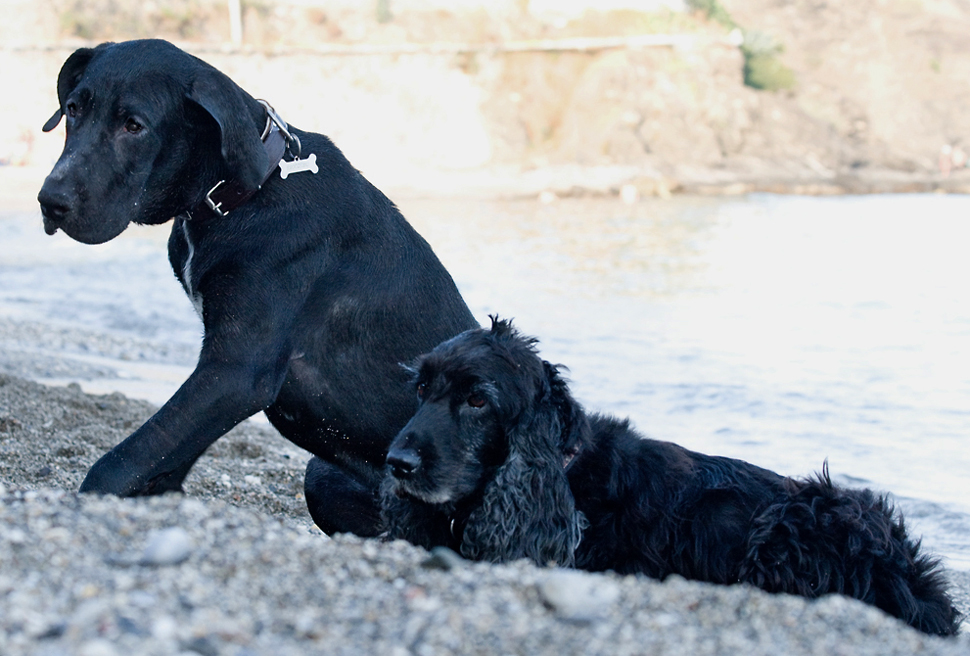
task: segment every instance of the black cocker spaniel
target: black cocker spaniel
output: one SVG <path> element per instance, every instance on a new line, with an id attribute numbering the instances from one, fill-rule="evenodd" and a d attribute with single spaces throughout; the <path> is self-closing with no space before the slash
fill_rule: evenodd
<path id="1" fill-rule="evenodd" d="M 493 318 L 491 330 L 474 329 L 445 342 L 417 360 L 413 370 L 420 408 L 391 444 L 381 498 L 387 538 L 402 538 L 426 548 L 444 545 L 471 559 L 500 562 L 522 558 L 590 570 L 641 573 L 660 579 L 672 574 L 721 584 L 750 583 L 766 590 L 814 597 L 837 592 L 865 601 L 930 634 L 951 635 L 957 631 L 960 615 L 951 602 L 938 562 L 921 553 L 888 500 L 869 491 L 834 487 L 826 471 L 812 479 L 787 478 L 743 461 L 692 452 L 674 444 L 642 438 L 626 421 L 586 412 L 572 398 L 556 367 L 538 357 L 535 340 L 520 335 L 508 322 Z"/>

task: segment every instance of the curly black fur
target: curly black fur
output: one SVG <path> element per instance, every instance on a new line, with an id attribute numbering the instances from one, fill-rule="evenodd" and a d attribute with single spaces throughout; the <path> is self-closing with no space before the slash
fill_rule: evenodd
<path id="1" fill-rule="evenodd" d="M 538 357 L 535 340 L 521 336 L 508 322 L 493 318 L 491 330 L 470 330 L 419 358 L 413 370 L 420 403 L 416 414 L 394 440 L 387 457 L 388 473 L 382 487 L 382 514 L 389 538 L 403 538 L 425 547 L 445 545 L 472 559 L 500 562 L 526 557 L 540 564 L 555 563 L 593 571 L 640 573 L 661 579 L 671 574 L 722 584 L 750 583 L 766 590 L 815 597 L 838 592 L 867 602 L 930 634 L 953 635 L 960 623 L 937 561 L 919 552 L 919 543 L 908 538 L 902 520 L 885 498 L 867 490 L 841 489 L 832 484 L 826 467 L 815 479 L 794 480 L 739 460 L 696 453 L 673 444 L 643 438 L 625 421 L 585 412 L 572 398 L 557 368 Z"/>
<path id="2" fill-rule="evenodd" d="M 427 547 L 446 544 L 468 558 L 499 562 L 525 557 L 539 563 L 572 564 L 586 522 L 575 506 L 563 465 L 563 454 L 574 448 L 586 431 L 585 417 L 552 367 L 535 357 L 533 343 L 527 339 L 496 341 L 491 333 L 470 331 L 421 358 L 415 370 L 421 404 L 416 414 L 395 439 L 388 453 L 389 471 L 382 489 L 383 513 L 388 534 Z M 472 357 L 463 362 L 455 361 L 452 347 Z"/>

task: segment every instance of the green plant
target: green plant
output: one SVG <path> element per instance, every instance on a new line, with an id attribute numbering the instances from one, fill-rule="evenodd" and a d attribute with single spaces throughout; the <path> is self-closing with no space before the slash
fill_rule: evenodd
<path id="1" fill-rule="evenodd" d="M 756 89 L 775 91 L 792 89 L 795 85 L 795 76 L 793 71 L 780 61 L 779 56 L 784 50 L 783 46 L 775 41 L 770 35 L 756 31 L 744 32 L 744 40 L 741 46 L 741 50 L 744 57 L 744 81 L 746 85 Z"/>
<path id="2" fill-rule="evenodd" d="M 743 74 L 745 84 L 755 89 L 774 91 L 792 89 L 795 84 L 794 72 L 782 63 L 778 57 L 783 50 L 782 46 L 778 44 L 767 34 L 756 31 L 744 31 L 744 39 L 741 49 L 744 60 Z M 686 0 L 686 4 L 691 10 L 704 13 L 707 17 L 729 30 L 740 29 L 728 12 L 717 0 Z"/>
<path id="3" fill-rule="evenodd" d="M 729 30 L 738 27 L 725 8 L 716 0 L 686 0 L 686 4 L 690 10 L 703 12 L 710 19 L 720 24 Z"/>
<path id="4" fill-rule="evenodd" d="M 795 84 L 794 72 L 773 55 L 756 55 L 745 58 L 744 71 L 744 81 L 746 85 L 758 89 L 771 91 L 786 90 L 793 88 Z"/>
<path id="5" fill-rule="evenodd" d="M 377 0 L 376 9 L 376 15 L 378 23 L 385 23 L 390 22 L 393 18 L 390 7 L 390 0 Z"/>

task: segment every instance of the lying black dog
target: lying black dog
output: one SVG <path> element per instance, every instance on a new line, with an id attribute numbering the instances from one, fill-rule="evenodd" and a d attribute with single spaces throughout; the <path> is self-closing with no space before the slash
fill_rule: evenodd
<path id="1" fill-rule="evenodd" d="M 79 49 L 65 61 L 56 83 L 60 107 L 43 128 L 49 132 L 66 116 L 67 130 L 64 152 L 38 194 L 47 233 L 61 230 L 82 243 L 102 243 L 120 234 L 130 223 L 161 224 L 175 217 L 168 250 L 175 274 L 203 317 L 204 338 L 197 368 L 176 393 L 147 423 L 93 465 L 80 490 L 131 496 L 178 490 L 189 469 L 206 448 L 240 421 L 262 410 L 284 436 L 316 455 L 307 469 L 307 501 L 314 518 L 323 530 L 375 534 L 379 520 L 378 490 L 387 446 L 417 407 L 398 362 L 410 360 L 446 338 L 477 325 L 447 272 L 391 202 L 355 170 L 327 137 L 289 127 L 268 105 L 251 97 L 221 72 L 164 41 L 143 40 Z"/>
<path id="2" fill-rule="evenodd" d="M 522 558 L 591 570 L 641 573 L 660 579 L 672 574 L 722 584 L 749 583 L 772 592 L 787 592 L 811 598 L 839 592 L 866 601 L 930 634 L 951 635 L 958 629 L 958 618 L 937 563 L 921 554 L 886 500 L 868 491 L 835 488 L 826 472 L 812 480 L 792 480 L 739 460 L 694 453 L 676 445 L 642 438 L 624 421 L 585 413 L 572 398 L 556 367 L 539 358 L 532 339 L 522 337 L 506 322 L 493 319 L 491 330 L 473 329 L 444 343 L 417 360 L 414 370 L 419 410 L 392 443 L 387 457 L 388 474 L 382 487 L 382 506 L 388 538 L 403 538 L 424 547 L 447 546 L 469 558 L 498 562 Z"/>

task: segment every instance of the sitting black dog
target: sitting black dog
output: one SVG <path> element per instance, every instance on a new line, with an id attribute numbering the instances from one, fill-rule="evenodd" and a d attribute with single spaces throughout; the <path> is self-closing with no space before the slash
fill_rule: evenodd
<path id="1" fill-rule="evenodd" d="M 417 359 L 414 371 L 419 410 L 391 444 L 381 499 L 388 538 L 403 538 L 423 547 L 447 546 L 469 558 L 497 562 L 527 557 L 539 564 L 555 563 L 595 571 L 641 573 L 660 579 L 672 574 L 720 584 L 749 583 L 769 591 L 813 597 L 838 592 L 868 602 L 930 634 L 955 634 L 959 622 L 937 562 L 920 553 L 887 501 L 868 490 L 837 489 L 826 472 L 811 480 L 792 480 L 742 461 L 692 452 L 673 444 L 641 438 L 625 421 L 587 413 L 573 400 L 556 367 L 540 359 L 533 339 L 522 337 L 506 322 L 494 319 L 490 330 L 469 330 Z"/>
<path id="2" fill-rule="evenodd" d="M 65 61 L 57 80 L 59 107 L 44 127 L 48 132 L 66 117 L 66 140 L 63 153 L 38 194 L 47 233 L 61 230 L 82 243 L 102 243 L 119 235 L 130 223 L 161 224 L 174 218 L 168 254 L 176 275 L 203 319 L 204 338 L 197 367 L 175 395 L 143 426 L 95 463 L 80 490 L 134 496 L 180 489 L 188 470 L 209 445 L 242 420 L 262 410 L 285 437 L 316 455 L 307 468 L 306 491 L 311 514 L 323 530 L 373 535 L 379 524 L 378 495 L 387 446 L 418 406 L 399 366 L 443 340 L 478 325 L 428 244 L 411 228 L 391 201 L 364 179 L 327 137 L 289 127 L 266 102 L 258 101 L 211 66 L 162 40 L 141 40 L 79 49 Z"/>

